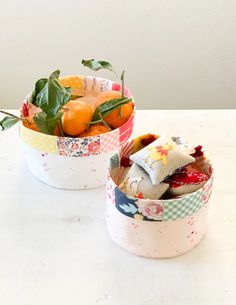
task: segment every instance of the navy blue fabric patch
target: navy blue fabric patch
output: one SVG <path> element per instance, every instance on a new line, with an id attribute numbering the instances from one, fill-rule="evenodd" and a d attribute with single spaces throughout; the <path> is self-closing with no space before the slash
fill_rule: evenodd
<path id="1" fill-rule="evenodd" d="M 138 207 L 136 203 L 139 200 L 134 198 L 133 199 L 128 197 L 117 187 L 115 189 L 115 203 L 116 207 L 121 213 L 127 215 L 125 216 L 132 217 L 133 219 L 134 214 L 136 214 L 138 210 Z"/>
<path id="2" fill-rule="evenodd" d="M 156 220 L 150 219 L 143 215 L 138 211 L 138 207 L 137 202 L 138 202 L 138 198 L 130 198 L 117 187 L 115 189 L 115 205 L 119 212 L 129 217 L 134 218 L 134 215 L 142 215 L 144 221 L 162 221 L 160 220 Z"/>

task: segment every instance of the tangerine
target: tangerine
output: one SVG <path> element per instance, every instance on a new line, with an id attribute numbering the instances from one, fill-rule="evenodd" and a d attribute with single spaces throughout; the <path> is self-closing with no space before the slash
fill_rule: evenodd
<path id="1" fill-rule="evenodd" d="M 74 136 L 78 135 L 85 131 L 87 127 L 87 125 L 92 119 L 93 114 L 93 110 L 91 106 L 85 102 L 81 100 L 71 100 L 65 104 L 63 111 L 62 122 L 62 127 L 63 131 L 69 135 Z"/>
<path id="2" fill-rule="evenodd" d="M 105 133 L 110 131 L 109 128 L 104 125 L 100 123 L 99 124 L 95 124 L 90 126 L 88 129 L 89 130 L 86 130 L 79 135 L 79 137 L 83 137 L 94 136 L 96 135 Z"/>
<path id="3" fill-rule="evenodd" d="M 126 123 L 130 117 L 133 112 L 134 107 L 134 103 L 132 101 L 128 103 L 123 105 L 122 106 L 115 109 L 110 113 L 106 116 L 104 118 L 105 122 L 111 127 L 115 129 Z M 121 98 L 121 92 L 112 90 L 111 91 L 107 91 L 100 94 L 97 98 L 95 102 L 96 107 L 100 105 L 109 100 L 114 99 Z"/>

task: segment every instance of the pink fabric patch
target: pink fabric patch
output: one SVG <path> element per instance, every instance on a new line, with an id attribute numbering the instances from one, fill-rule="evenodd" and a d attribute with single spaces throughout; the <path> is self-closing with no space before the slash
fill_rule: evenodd
<path id="1" fill-rule="evenodd" d="M 112 86 L 112 90 L 116 91 L 120 91 L 121 93 L 121 85 L 118 83 L 113 83 Z M 132 94 L 130 90 L 126 87 L 124 89 L 124 96 L 128 98 L 132 96 Z"/>
<path id="2" fill-rule="evenodd" d="M 134 117 L 135 116 L 131 115 L 128 121 L 123 125 L 119 128 L 120 136 L 120 142 L 121 144 L 126 142 L 130 137 L 132 133 L 134 121 Z"/>
<path id="3" fill-rule="evenodd" d="M 119 129 L 114 130 L 114 131 L 103 134 L 101 134 L 100 143 L 100 151 L 103 152 L 110 152 L 114 151 L 118 149 L 120 145 L 119 136 Z"/>

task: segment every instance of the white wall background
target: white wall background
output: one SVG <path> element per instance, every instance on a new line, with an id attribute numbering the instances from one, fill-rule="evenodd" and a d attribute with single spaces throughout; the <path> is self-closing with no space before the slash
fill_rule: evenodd
<path id="1" fill-rule="evenodd" d="M 63 0 L 42 0 L 38 1 L 30 0 L 0 0 L 0 108 L 16 108 L 25 95 L 32 89 L 35 82 L 39 77 L 47 76 L 53 69 L 60 68 L 63 74 L 69 74 L 92 73 L 80 64 L 81 58 L 91 58 L 110 60 L 119 72 L 124 67 L 127 73 L 127 83 L 134 93 L 138 108 L 235 108 L 236 104 L 236 0 L 148 0 L 144 1 L 132 0 Z M 109 73 L 99 72 L 97 75 L 113 78 Z"/>

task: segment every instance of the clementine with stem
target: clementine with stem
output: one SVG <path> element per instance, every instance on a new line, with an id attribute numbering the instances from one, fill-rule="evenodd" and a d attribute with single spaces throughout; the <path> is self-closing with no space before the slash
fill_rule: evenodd
<path id="1" fill-rule="evenodd" d="M 106 123 L 111 127 L 113 128 L 117 128 L 121 126 L 127 122 L 133 112 L 134 107 L 134 103 L 132 101 L 126 104 L 125 104 L 120 107 L 118 107 L 111 112 L 103 118 Z M 110 100 L 115 99 L 121 98 L 121 92 L 112 90 L 111 91 L 107 91 L 100 94 L 97 98 L 95 102 L 95 106 L 97 107 L 105 102 Z"/>
<path id="2" fill-rule="evenodd" d="M 93 110 L 91 106 L 83 101 L 81 100 L 69 100 L 71 101 L 67 102 L 65 106 L 63 107 L 62 126 L 63 131 L 69 135 L 74 136 L 78 135 L 85 131 L 87 127 L 87 125 L 92 119 L 93 114 Z"/>

